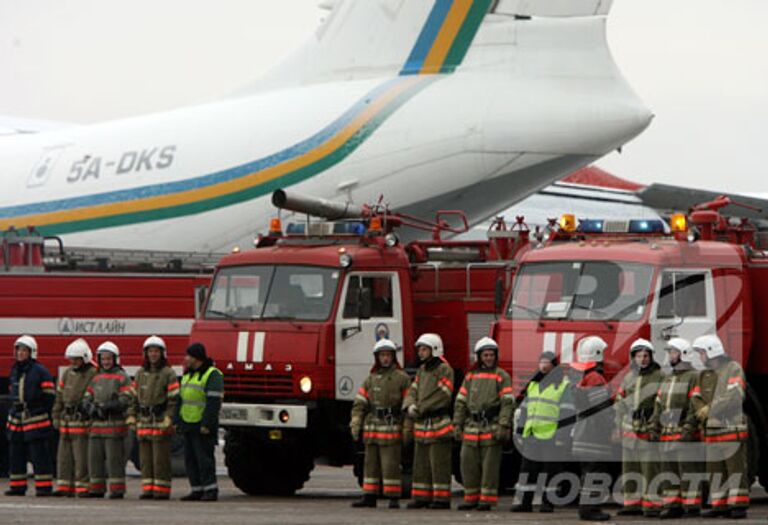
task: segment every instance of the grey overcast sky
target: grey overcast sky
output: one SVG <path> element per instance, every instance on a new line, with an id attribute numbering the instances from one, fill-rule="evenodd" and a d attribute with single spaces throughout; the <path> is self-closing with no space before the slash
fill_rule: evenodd
<path id="1" fill-rule="evenodd" d="M 276 63 L 315 29 L 322 15 L 315 0 L 131 0 L 0 0 L 0 114 L 78 122 L 92 122 L 214 100 L 246 83 Z M 646 133 L 625 148 L 623 155 L 612 154 L 598 164 L 616 174 L 642 182 L 666 182 L 716 190 L 768 193 L 764 154 L 768 149 L 768 45 L 768 0 L 615 0 L 609 24 L 609 37 L 616 60 L 635 89 L 653 109 L 657 117 Z"/>

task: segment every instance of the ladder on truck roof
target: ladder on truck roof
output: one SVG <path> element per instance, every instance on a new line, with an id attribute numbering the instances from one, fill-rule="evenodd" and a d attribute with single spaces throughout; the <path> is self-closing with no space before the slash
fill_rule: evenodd
<path id="1" fill-rule="evenodd" d="M 43 264 L 46 269 L 108 271 L 159 272 L 200 273 L 211 273 L 225 253 L 203 252 L 163 251 L 122 249 L 106 249 L 75 247 L 62 248 L 58 251 L 54 252 L 46 246 L 43 256 Z"/>

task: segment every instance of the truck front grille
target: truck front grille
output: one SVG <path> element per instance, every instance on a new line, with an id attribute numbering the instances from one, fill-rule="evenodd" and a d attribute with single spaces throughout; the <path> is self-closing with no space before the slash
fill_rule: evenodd
<path id="1" fill-rule="evenodd" d="M 250 372 L 229 372 L 224 374 L 225 399 L 232 399 L 233 396 L 260 396 L 289 395 L 293 394 L 293 377 L 289 374 L 278 374 L 261 371 L 252 371 Z"/>

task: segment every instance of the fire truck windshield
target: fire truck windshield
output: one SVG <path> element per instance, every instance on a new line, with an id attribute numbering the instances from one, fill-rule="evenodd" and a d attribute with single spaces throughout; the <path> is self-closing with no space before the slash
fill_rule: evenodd
<path id="1" fill-rule="evenodd" d="M 282 265 L 255 265 L 223 268 L 217 272 L 205 313 L 205 319 L 237 319 L 241 320 L 268 319 L 317 321 L 326 320 L 330 315 L 338 286 L 340 274 L 339 269 L 310 266 Z"/>
<path id="2" fill-rule="evenodd" d="M 653 268 L 647 265 L 618 262 L 590 261 L 531 263 L 522 266 L 515 278 L 514 291 L 506 313 L 507 318 L 518 319 L 606 320 L 638 320 L 642 318 L 649 299 Z"/>

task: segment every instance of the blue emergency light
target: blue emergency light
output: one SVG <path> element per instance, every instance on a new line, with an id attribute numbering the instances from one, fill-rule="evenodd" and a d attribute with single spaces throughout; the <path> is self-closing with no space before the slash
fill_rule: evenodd
<path id="1" fill-rule="evenodd" d="M 577 231 L 581 233 L 593 234 L 608 233 L 633 233 L 637 234 L 642 233 L 665 233 L 665 226 L 663 221 L 659 219 L 642 219 L 620 220 L 590 219 L 584 219 L 579 221 Z"/>

